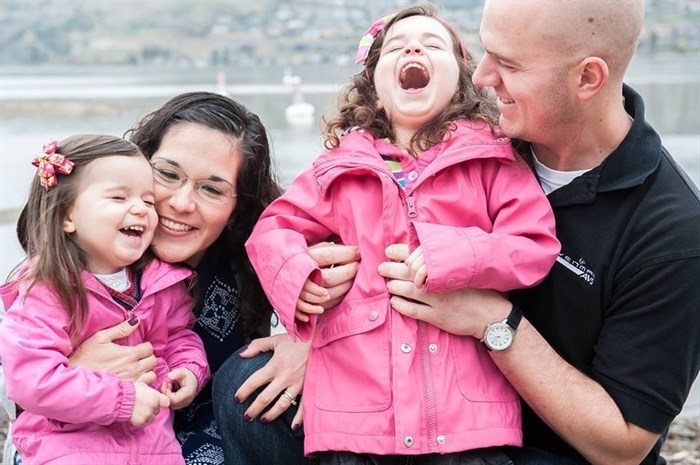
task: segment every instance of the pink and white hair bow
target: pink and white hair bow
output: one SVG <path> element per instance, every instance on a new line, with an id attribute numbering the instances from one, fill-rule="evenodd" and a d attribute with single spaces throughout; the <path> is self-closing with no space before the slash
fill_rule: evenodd
<path id="1" fill-rule="evenodd" d="M 57 174 L 62 174 L 67 175 L 71 173 L 74 167 L 74 163 L 68 159 L 63 155 L 56 153 L 58 141 L 51 141 L 43 146 L 43 152 L 32 160 L 32 164 L 37 167 L 37 175 L 40 179 L 41 184 L 46 190 L 58 184 Z"/>

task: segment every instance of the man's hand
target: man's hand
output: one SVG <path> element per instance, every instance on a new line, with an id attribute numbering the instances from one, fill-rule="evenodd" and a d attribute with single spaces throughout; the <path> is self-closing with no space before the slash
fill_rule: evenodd
<path id="1" fill-rule="evenodd" d="M 413 272 L 405 262 L 409 254 L 408 244 L 394 244 L 387 247 L 386 254 L 389 261 L 381 263 L 378 268 L 379 274 L 388 279 L 387 288 L 391 296 L 390 303 L 395 310 L 408 317 L 424 321 L 452 334 L 471 336 L 481 340 L 485 328 L 488 323 L 501 319 L 510 312 L 511 303 L 496 291 L 480 289 L 463 289 L 447 292 L 427 294 L 415 285 Z"/>

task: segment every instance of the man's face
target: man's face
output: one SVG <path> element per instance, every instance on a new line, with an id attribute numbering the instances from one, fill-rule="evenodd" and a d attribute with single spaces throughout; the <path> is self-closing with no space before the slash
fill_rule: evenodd
<path id="1" fill-rule="evenodd" d="M 473 76 L 473 83 L 480 87 L 493 87 L 498 101 L 498 107 L 501 114 L 499 122 L 503 130 L 509 137 L 522 139 L 530 142 L 546 144 L 554 137 L 572 137 L 567 132 L 567 126 L 576 116 L 575 96 L 571 90 L 572 81 L 568 71 L 571 63 L 556 46 L 545 39 L 538 32 L 536 24 L 532 22 L 531 2 L 524 0 L 513 2 L 486 0 L 480 30 L 481 41 L 485 52 Z"/>

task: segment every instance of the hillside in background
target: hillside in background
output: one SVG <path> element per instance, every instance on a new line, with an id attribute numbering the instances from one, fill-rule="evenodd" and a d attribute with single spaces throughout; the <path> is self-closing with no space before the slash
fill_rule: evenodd
<path id="1" fill-rule="evenodd" d="M 157 1 L 113 0 L 82 1 L 78 0 L 1 0 L 0 5 L 0 66 L 33 65 L 160 65 L 187 67 L 265 65 L 292 66 L 315 63 L 347 64 L 361 35 L 375 18 L 411 3 L 404 0 L 375 1 L 371 0 L 301 1 L 283 0 L 216 1 L 164 0 Z M 648 53 L 700 50 L 700 2 L 696 0 L 647 0 L 647 21 L 640 48 Z M 467 47 L 478 47 L 477 33 L 483 0 L 438 0 L 446 18 L 461 27 Z"/>

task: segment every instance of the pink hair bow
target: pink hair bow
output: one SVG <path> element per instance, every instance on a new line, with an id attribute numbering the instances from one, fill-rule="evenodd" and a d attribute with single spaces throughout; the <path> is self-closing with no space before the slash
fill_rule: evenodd
<path id="1" fill-rule="evenodd" d="M 57 175 L 59 173 L 67 175 L 71 173 L 74 167 L 74 163 L 68 159 L 63 155 L 56 153 L 58 141 L 51 141 L 43 146 L 43 153 L 34 158 L 32 164 L 38 168 L 37 174 L 40 178 L 41 185 L 46 189 L 56 186 L 58 182 Z"/>
<path id="2" fill-rule="evenodd" d="M 374 21 L 368 31 L 361 39 L 359 43 L 355 59 L 355 64 L 363 64 L 367 58 L 372 45 L 377 36 L 386 25 L 396 14 L 392 13 L 385 16 Z"/>

